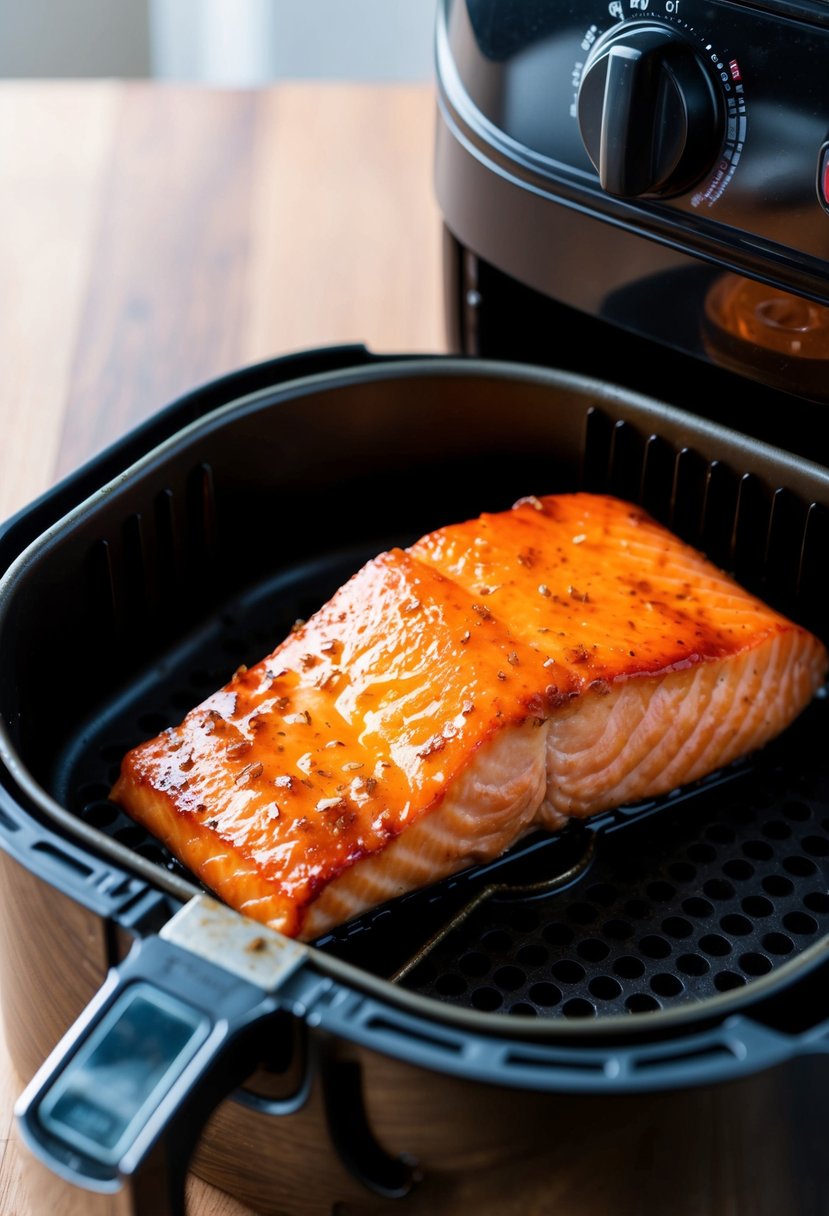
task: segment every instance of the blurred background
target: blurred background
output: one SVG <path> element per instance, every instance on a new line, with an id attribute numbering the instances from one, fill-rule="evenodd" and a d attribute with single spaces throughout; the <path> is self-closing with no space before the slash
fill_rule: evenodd
<path id="1" fill-rule="evenodd" d="M 432 184 L 435 95 L 433 45 L 437 0 L 0 0 L 0 365 L 5 370 L 0 395 L 0 520 L 189 388 L 248 363 L 330 344 L 363 344 L 375 351 L 437 352 L 445 347 L 441 261 L 442 229 Z"/>
<path id="2" fill-rule="evenodd" d="M 156 78 L 232 87 L 252 87 L 280 79 L 314 79 L 420 81 L 431 79 L 435 0 L 57 0 L 0 0 L 0 78 L 38 77 L 63 78 L 93 77 Z"/>

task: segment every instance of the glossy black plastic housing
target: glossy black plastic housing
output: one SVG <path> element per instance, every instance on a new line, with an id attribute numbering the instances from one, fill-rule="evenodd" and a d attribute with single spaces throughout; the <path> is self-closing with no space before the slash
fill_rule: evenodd
<path id="1" fill-rule="evenodd" d="M 829 25 L 825 5 L 743 4 L 728 0 L 682 0 L 682 5 L 617 6 L 566 0 L 515 5 L 505 0 L 441 0 L 435 49 L 439 90 L 435 170 L 436 193 L 446 226 L 461 252 L 526 290 L 518 310 L 514 293 L 505 312 L 517 318 L 508 328 L 546 329 L 529 354 L 521 338 L 475 320 L 476 310 L 499 307 L 494 279 L 476 284 L 474 270 L 467 272 L 449 308 L 466 312 L 468 325 L 489 332 L 461 348 L 471 353 L 572 366 L 574 344 L 580 348 L 580 368 L 625 382 L 807 455 L 808 403 L 827 401 L 829 340 L 817 358 L 800 357 L 796 331 L 786 353 L 724 338 L 707 316 L 707 300 L 724 275 L 742 276 L 812 301 L 824 310 L 829 304 L 829 213 L 824 209 L 825 65 L 829 56 Z M 578 120 L 579 91 L 592 48 L 622 18 L 620 29 L 652 23 L 693 43 L 717 80 L 726 117 L 723 148 L 702 180 L 670 199 L 624 199 L 605 193 L 583 143 Z M 701 385 L 696 408 L 685 383 L 689 374 Z M 708 372 L 735 368 L 712 382 L 723 403 L 713 400 Z M 763 403 L 774 388 L 782 419 Z M 568 334 L 556 312 L 576 317 Z"/>
<path id="2" fill-rule="evenodd" d="M 444 121 L 456 138 L 465 136 L 494 171 L 559 199 L 562 204 L 582 206 L 609 220 L 729 261 L 729 249 L 736 268 L 744 258 L 776 280 L 814 279 L 818 296 L 827 300 L 826 271 L 829 261 L 829 224 L 820 204 L 816 186 L 820 150 L 828 135 L 822 109 L 829 38 L 825 9 L 812 9 L 812 18 L 726 0 L 683 0 L 680 5 L 613 7 L 595 0 L 559 0 L 554 4 L 539 0 L 518 6 L 507 0 L 441 0 L 437 37 L 437 64 Z M 719 81 L 728 125 L 722 163 L 715 164 L 706 179 L 683 196 L 659 203 L 621 205 L 604 194 L 579 132 L 576 104 L 582 69 L 596 40 L 619 23 L 619 17 L 633 30 L 638 23 L 657 24 L 694 44 Z M 450 183 L 438 180 L 441 196 Z"/>

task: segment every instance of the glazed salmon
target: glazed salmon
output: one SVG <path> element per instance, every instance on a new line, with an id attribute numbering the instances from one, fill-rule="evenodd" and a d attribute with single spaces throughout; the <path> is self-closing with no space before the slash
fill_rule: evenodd
<path id="1" fill-rule="evenodd" d="M 581 493 L 520 500 L 513 509 L 441 528 L 409 547 L 382 553 L 359 570 L 324 606 L 255 666 L 238 670 L 228 684 L 187 714 L 182 723 L 128 752 L 110 797 L 153 833 L 226 904 L 289 935 L 309 940 L 376 904 L 499 854 L 535 826 L 557 830 L 567 822 L 685 785 L 761 747 L 793 722 L 827 678 L 827 650 L 818 638 L 764 604 L 636 506 L 612 497 Z"/>

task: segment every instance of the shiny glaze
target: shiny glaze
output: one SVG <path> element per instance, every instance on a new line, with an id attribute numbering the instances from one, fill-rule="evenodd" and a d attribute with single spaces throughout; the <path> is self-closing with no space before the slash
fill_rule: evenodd
<path id="1" fill-rule="evenodd" d="M 764 622 L 761 634 L 792 628 L 790 623 L 738 588 L 727 613 L 722 602 L 734 586 L 723 574 L 638 508 L 606 496 L 578 494 L 520 500 L 513 510 L 446 527 L 419 540 L 410 551 L 484 599 L 498 619 L 508 620 L 516 635 L 537 641 L 556 662 L 549 683 L 559 680 L 563 694 L 593 682 L 661 674 L 729 654 L 758 640 L 758 606 Z"/>
<path id="2" fill-rule="evenodd" d="M 446 798 L 483 747 L 508 728 L 541 728 L 552 717 L 631 679 L 664 677 L 756 648 L 771 636 L 803 632 L 741 589 L 639 509 L 609 497 L 580 494 L 522 500 L 513 510 L 442 528 L 406 550 L 394 549 L 366 564 L 321 609 L 256 666 L 238 671 L 227 685 L 189 713 L 182 724 L 130 752 L 111 796 L 158 835 L 223 898 L 290 934 L 300 934 L 306 912 L 324 889 L 364 859 L 380 858 L 387 846 Z"/>
<path id="3" fill-rule="evenodd" d="M 151 786 L 195 832 L 204 827 L 216 837 L 217 847 L 241 852 L 285 894 L 291 931 L 297 926 L 292 912 L 306 906 L 324 884 L 358 859 L 376 852 L 439 799 L 478 746 L 501 726 L 544 715 L 545 654 L 522 643 L 488 613 L 483 603 L 401 550 L 391 550 L 365 565 L 314 617 L 291 634 L 270 657 L 243 671 L 186 717 L 184 723 L 131 753 L 113 797 L 130 808 L 136 792 Z"/>

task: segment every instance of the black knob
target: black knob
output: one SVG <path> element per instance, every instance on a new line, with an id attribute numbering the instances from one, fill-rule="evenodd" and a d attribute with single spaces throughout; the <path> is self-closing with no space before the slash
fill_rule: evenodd
<path id="1" fill-rule="evenodd" d="M 694 43 L 672 28 L 652 22 L 625 22 L 608 31 L 593 47 L 583 69 L 577 101 L 578 122 L 583 141 L 606 193 L 621 197 L 665 197 L 682 193 L 697 184 L 715 164 L 723 144 L 725 121 L 724 104 L 720 88 Z"/>

